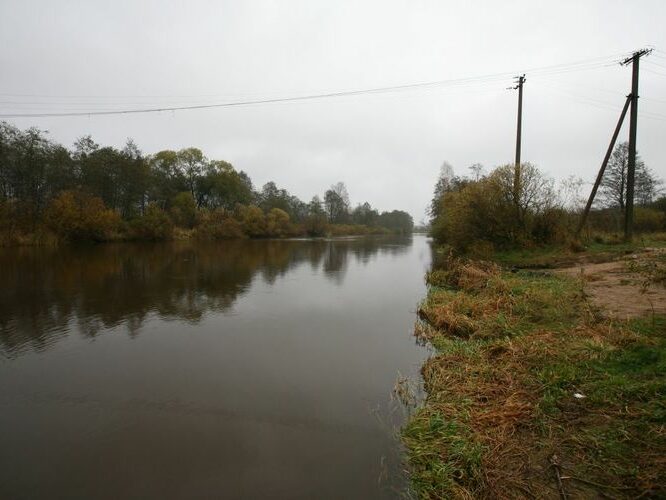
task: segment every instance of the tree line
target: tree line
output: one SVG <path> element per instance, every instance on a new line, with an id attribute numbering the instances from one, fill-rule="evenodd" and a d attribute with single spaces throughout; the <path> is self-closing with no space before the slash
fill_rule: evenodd
<path id="1" fill-rule="evenodd" d="M 445 162 L 441 169 L 430 206 L 430 232 L 438 242 L 448 244 L 458 250 L 488 255 L 493 250 L 553 243 L 570 242 L 588 194 L 585 184 L 580 178 L 570 177 L 557 186 L 554 180 L 544 174 L 534 165 L 527 163 L 521 165 L 520 183 L 514 184 L 514 165 L 499 166 L 487 174 L 481 164 L 472 164 L 470 176 L 455 176 L 451 166 Z M 627 195 L 626 186 L 628 163 L 628 143 L 617 144 L 610 159 L 592 210 L 588 219 L 587 236 L 596 237 L 621 232 Z M 661 188 L 663 183 L 638 156 L 636 161 L 634 226 L 637 232 L 666 231 L 666 199 Z"/>
<path id="2" fill-rule="evenodd" d="M 271 182 L 256 190 L 249 176 L 225 161 L 207 158 L 201 150 L 193 147 L 176 151 L 166 150 L 150 155 L 144 154 L 131 139 L 121 149 L 97 144 L 90 136 L 82 137 L 69 149 L 50 140 L 45 132 L 35 128 L 21 130 L 5 122 L 0 122 L 0 233 L 4 243 L 28 242 L 53 237 L 78 240 L 159 239 L 194 236 L 209 239 L 255 237 L 313 236 L 394 232 L 410 233 L 414 222 L 407 212 L 396 210 L 381 213 L 366 202 L 352 208 L 345 183 L 337 183 L 324 192 L 323 197 L 315 196 L 307 203 Z"/>

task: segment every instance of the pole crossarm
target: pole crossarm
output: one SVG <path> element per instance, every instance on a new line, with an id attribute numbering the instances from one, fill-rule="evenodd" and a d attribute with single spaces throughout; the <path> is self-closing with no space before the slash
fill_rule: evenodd
<path id="1" fill-rule="evenodd" d="M 649 55 L 653 52 L 654 49 L 650 48 L 645 48 L 635 52 L 629 57 L 621 61 L 620 60 L 620 65 L 626 66 L 633 63 L 634 59 Z"/>

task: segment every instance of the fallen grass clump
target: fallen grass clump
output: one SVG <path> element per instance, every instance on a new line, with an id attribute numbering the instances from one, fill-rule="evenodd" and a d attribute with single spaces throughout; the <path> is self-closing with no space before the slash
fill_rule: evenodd
<path id="1" fill-rule="evenodd" d="M 456 260 L 449 263 L 449 269 L 436 271 L 429 274 L 427 280 L 431 286 L 429 295 L 418 309 L 419 318 L 435 328 L 436 336 L 444 334 L 464 338 L 498 338 L 514 335 L 529 327 L 532 321 L 557 321 L 561 314 L 558 304 L 559 300 L 573 300 L 576 290 L 565 286 L 561 279 L 542 273 L 501 273 L 499 267 L 491 263 L 474 263 Z"/>
<path id="2" fill-rule="evenodd" d="M 446 268 L 432 271 L 426 275 L 426 279 L 427 283 L 433 286 L 444 287 L 449 287 L 466 290 L 479 290 L 487 287 L 490 280 L 499 276 L 500 272 L 499 266 L 494 263 L 485 261 L 472 261 L 462 260 L 454 258 L 449 254 L 446 263 Z"/>
<path id="3" fill-rule="evenodd" d="M 422 372 L 427 397 L 424 404 L 414 413 L 402 432 L 414 492 L 421 498 L 655 498 L 666 493 L 666 319 L 624 321 L 600 320 L 586 301 L 582 284 L 573 279 L 541 273 L 504 273 L 483 264 L 477 267 L 472 262 L 452 261 L 449 269 L 430 276 L 430 293 L 419 310 L 418 335 L 434 346 L 438 352 L 423 365 Z M 484 271 L 488 275 L 472 281 L 459 278 L 471 269 Z"/>

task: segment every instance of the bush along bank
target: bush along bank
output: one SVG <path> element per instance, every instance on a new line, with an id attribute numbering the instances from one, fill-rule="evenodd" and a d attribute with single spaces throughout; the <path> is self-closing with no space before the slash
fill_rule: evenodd
<path id="1" fill-rule="evenodd" d="M 117 212 L 107 208 L 100 199 L 81 192 L 66 191 L 59 194 L 48 207 L 42 220 L 28 229 L 21 226 L 0 225 L 0 246 L 51 246 L 69 242 L 150 241 L 183 240 L 187 239 L 206 240 L 222 240 L 252 238 L 322 237 L 394 234 L 399 231 L 385 227 L 356 224 L 342 224 L 330 223 L 323 218 L 307 218 L 300 222 L 292 221 L 288 213 L 278 208 L 265 211 L 257 206 L 238 205 L 232 210 L 221 209 L 200 209 L 193 214 L 191 223 L 182 223 L 173 211 L 167 211 L 152 203 L 147 206 L 142 215 L 124 221 Z"/>
<path id="2" fill-rule="evenodd" d="M 420 307 L 415 335 L 433 346 L 436 353 L 421 367 L 427 398 L 401 429 L 413 490 L 419 498 L 652 498 L 666 496 L 666 318 L 656 315 L 628 320 L 611 319 L 590 304 L 583 281 L 542 271 L 504 271 L 494 263 L 449 258 L 443 267 L 428 274 L 429 294 Z"/>

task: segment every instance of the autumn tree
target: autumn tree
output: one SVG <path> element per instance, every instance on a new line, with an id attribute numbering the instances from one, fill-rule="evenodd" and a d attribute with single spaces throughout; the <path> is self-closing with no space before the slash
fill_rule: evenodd
<path id="1" fill-rule="evenodd" d="M 307 205 L 307 214 L 304 221 L 306 231 L 309 236 L 320 236 L 324 235 L 326 231 L 327 219 L 326 211 L 324 209 L 322 200 L 318 196 L 314 196 Z"/>
<path id="2" fill-rule="evenodd" d="M 143 215 L 146 207 L 151 178 L 150 168 L 147 159 L 139 149 L 132 139 L 128 139 L 125 145 L 118 156 L 118 166 L 120 174 L 118 200 L 118 208 L 122 216 L 127 219 L 132 218 L 139 215 Z"/>
<path id="3" fill-rule="evenodd" d="M 135 238 L 146 240 L 167 240 L 172 238 L 174 228 L 173 223 L 165 211 L 154 203 L 149 203 L 143 216 L 132 221 L 131 225 L 132 233 Z"/>
<path id="4" fill-rule="evenodd" d="M 201 206 L 202 200 L 201 194 L 199 190 L 199 181 L 205 172 L 207 161 L 201 150 L 197 148 L 192 147 L 179 150 L 177 154 L 177 163 L 180 173 L 183 177 L 188 189 L 196 203 L 197 207 Z"/>
<path id="5" fill-rule="evenodd" d="M 205 207 L 213 209 L 218 208 L 224 208 L 231 211 L 238 204 L 251 204 L 253 200 L 253 194 L 251 184 L 248 177 L 242 172 L 237 172 L 230 163 L 220 160 L 210 160 L 207 164 L 204 175 L 198 180 L 199 203 L 199 207 Z"/>
<path id="6" fill-rule="evenodd" d="M 151 180 L 149 192 L 149 199 L 154 202 L 163 209 L 168 208 L 170 202 L 179 192 L 188 191 L 184 176 L 179 168 L 177 151 L 163 150 L 150 157 L 148 161 L 149 165 Z"/>
<path id="7" fill-rule="evenodd" d="M 101 199 L 80 191 L 64 191 L 51 201 L 46 213 L 46 221 L 50 228 L 64 238 L 75 240 L 90 240 L 103 241 L 109 239 L 118 229 L 120 222 L 120 217 L 116 212 L 105 207 Z"/>
<path id="8" fill-rule="evenodd" d="M 288 213 L 278 208 L 272 208 L 266 216 L 266 232 L 268 236 L 279 237 L 286 236 L 290 230 L 290 221 Z"/>
<path id="9" fill-rule="evenodd" d="M 379 225 L 394 232 L 405 234 L 410 234 L 413 230 L 414 227 L 413 218 L 406 212 L 398 210 L 394 210 L 390 212 L 382 212 L 378 220 Z"/>
<path id="10" fill-rule="evenodd" d="M 192 228 L 195 222 L 197 213 L 197 208 L 194 200 L 189 192 L 183 191 L 175 196 L 172 200 L 169 212 L 174 223 L 181 227 Z"/>
<path id="11" fill-rule="evenodd" d="M 441 205 L 441 200 L 445 193 L 452 190 L 454 186 L 455 177 L 453 168 L 450 163 L 444 161 L 440 168 L 429 210 L 431 217 L 434 219 L 439 216 Z"/>
<path id="12" fill-rule="evenodd" d="M 432 220 L 432 234 L 438 242 L 447 243 L 460 250 L 465 250 L 475 244 L 483 242 L 498 247 L 510 247 L 515 245 L 552 242 L 557 235 L 561 217 L 561 208 L 555 192 L 553 180 L 542 174 L 536 166 L 524 162 L 521 171 L 521 186 L 517 193 L 513 185 L 514 165 L 501 166 L 477 181 L 464 181 L 442 193 L 438 201 L 439 205 L 435 216 Z"/>
<path id="13" fill-rule="evenodd" d="M 379 222 L 379 214 L 377 210 L 373 209 L 369 203 L 366 202 L 355 207 L 351 214 L 351 219 L 353 223 L 358 224 L 369 226 L 376 226 Z"/>
<path id="14" fill-rule="evenodd" d="M 428 211 L 431 218 L 431 223 L 434 223 L 442 215 L 442 211 L 445 203 L 445 199 L 449 193 L 460 191 L 471 181 L 465 178 L 456 176 L 452 167 L 448 162 L 444 161 L 442 165 L 436 182 L 435 187 Z"/>
<path id="15" fill-rule="evenodd" d="M 308 216 L 308 211 L 307 204 L 302 201 L 296 196 L 292 195 L 285 189 L 279 189 L 273 181 L 267 183 L 263 186 L 261 191 L 258 195 L 259 205 L 263 210 L 267 212 L 274 208 L 278 208 L 284 211 L 289 215 L 291 220 L 299 222 L 303 221 Z"/>
<path id="16" fill-rule="evenodd" d="M 236 210 L 237 214 L 237 218 L 241 224 L 246 234 L 251 237 L 261 237 L 266 236 L 266 218 L 261 208 L 252 205 L 246 206 L 239 205 Z"/>
<path id="17" fill-rule="evenodd" d="M 39 218 L 51 198 L 61 190 L 71 186 L 74 182 L 74 168 L 70 154 L 65 148 L 49 141 L 42 130 L 34 128 L 22 131 L 6 123 L 0 123 L 0 201 L 12 200 L 14 206 L 17 210 L 16 214 L 32 224 Z"/>

